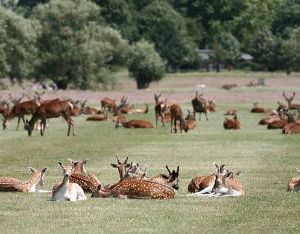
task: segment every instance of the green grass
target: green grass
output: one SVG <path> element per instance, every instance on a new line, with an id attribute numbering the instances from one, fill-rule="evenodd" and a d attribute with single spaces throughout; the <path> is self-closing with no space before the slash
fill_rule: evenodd
<path id="1" fill-rule="evenodd" d="M 264 115 L 248 113 L 252 103 L 237 103 L 236 107 L 240 110 L 239 116 L 243 124 L 243 129 L 239 131 L 225 131 L 222 126 L 224 118 L 223 113 L 230 106 L 225 103 L 218 103 L 218 112 L 209 114 L 209 122 L 202 117 L 196 129 L 186 134 L 170 134 L 169 125 L 155 129 L 115 129 L 113 122 L 86 122 L 84 115 L 75 119 L 77 137 L 67 137 L 67 125 L 60 119 L 51 120 L 45 136 L 41 138 L 36 131 L 30 138 L 25 131 L 15 131 L 15 121 L 7 132 L 0 131 L 0 176 L 12 176 L 25 179 L 29 177 L 27 166 L 48 168 L 44 189 L 51 190 L 54 183 L 62 179 L 62 173 L 56 162 L 60 160 L 64 161 L 68 158 L 89 159 L 88 171 L 95 174 L 103 184 L 113 183 L 118 180 L 118 171 L 109 165 L 115 161 L 115 155 L 119 153 L 121 158 L 129 155 L 129 160 L 148 165 L 148 176 L 166 172 L 165 165 L 168 164 L 172 168 L 180 165 L 180 188 L 176 199 L 167 201 L 149 200 L 89 199 L 85 201 L 57 203 L 49 201 L 51 194 L 45 193 L 38 194 L 0 193 L 0 215 L 1 233 L 151 233 L 268 233 L 300 233 L 299 211 L 299 194 L 286 193 L 287 182 L 290 177 L 295 175 L 294 168 L 299 166 L 300 135 L 288 136 L 281 134 L 280 130 L 268 130 L 263 126 L 256 125 L 258 121 Z M 246 186 L 246 196 L 241 198 L 198 198 L 186 197 L 188 183 L 194 176 L 210 174 L 213 169 L 211 165 L 214 161 L 225 164 L 236 171 L 243 171 L 239 178 Z M 146 118 L 154 122 L 153 106 L 151 112 L 144 116 L 132 116 L 132 118 Z M 183 109 L 191 108 L 189 104 L 184 104 Z"/>

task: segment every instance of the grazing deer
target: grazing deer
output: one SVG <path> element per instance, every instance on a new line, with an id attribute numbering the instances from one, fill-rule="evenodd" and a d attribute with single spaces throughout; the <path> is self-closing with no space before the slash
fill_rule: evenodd
<path id="1" fill-rule="evenodd" d="M 71 117 L 73 108 L 73 105 L 68 102 L 68 101 L 56 99 L 48 102 L 43 102 L 38 108 L 30 120 L 26 120 L 25 129 L 28 131 L 28 135 L 31 136 L 36 121 L 40 119 L 42 127 L 40 131 L 41 137 L 42 135 L 43 137 L 46 126 L 46 120 L 50 118 L 57 118 L 61 116 L 65 119 L 68 125 L 68 132 L 67 134 L 69 137 L 70 133 L 72 127 L 73 135 L 75 135 L 74 126 L 74 125 L 73 121 Z"/>
<path id="2" fill-rule="evenodd" d="M 196 126 L 196 121 L 194 117 L 190 112 L 188 109 L 188 113 L 186 117 L 185 118 L 185 122 L 186 126 L 190 131 L 190 129 L 194 129 Z"/>
<path id="3" fill-rule="evenodd" d="M 296 93 L 297 92 L 293 92 L 293 93 L 289 98 L 285 93 L 284 91 L 282 94 L 282 95 L 288 104 L 288 109 L 293 110 L 300 110 L 300 104 L 294 103 L 291 102 L 294 100 Z"/>
<path id="4" fill-rule="evenodd" d="M 71 170 L 66 170 L 62 163 L 60 162 L 59 161 L 59 165 L 63 170 L 64 177 L 62 182 L 59 186 L 54 188 L 52 192 L 52 201 L 73 201 L 86 200 L 86 197 L 82 188 L 76 183 L 71 183 L 70 180 Z"/>
<path id="5" fill-rule="evenodd" d="M 224 123 L 223 121 L 223 125 L 224 129 L 229 130 L 234 130 L 241 129 L 242 126 L 240 122 L 237 117 L 237 115 L 234 115 L 234 118 L 232 119 L 225 118 Z"/>
<path id="6" fill-rule="evenodd" d="M 174 199 L 176 195 L 176 191 L 172 187 L 151 181 L 138 179 L 139 180 L 123 180 L 116 184 L 108 188 L 103 188 L 99 186 L 97 191 L 92 194 L 92 197 L 103 197 L 101 198 L 110 197 L 126 198 L 133 199 Z"/>
<path id="7" fill-rule="evenodd" d="M 168 171 L 169 175 L 161 174 L 158 175 L 150 178 L 149 181 L 156 182 L 161 184 L 170 186 L 171 187 L 176 190 L 180 189 L 179 188 L 179 166 L 177 166 L 177 171 L 174 170 L 170 171 L 167 165 L 166 166 L 166 167 Z"/>
<path id="8" fill-rule="evenodd" d="M 172 104 L 170 108 L 171 116 L 171 134 L 173 131 L 173 124 L 174 126 L 174 132 L 177 133 L 177 121 L 179 121 L 180 130 L 181 134 L 183 129 L 186 132 L 188 132 L 188 129 L 185 122 L 181 108 L 178 104 Z"/>
<path id="9" fill-rule="evenodd" d="M 30 167 L 29 166 L 29 170 L 32 172 L 32 176 L 30 180 L 24 181 L 17 179 L 9 177 L 0 177 L 0 192 L 36 192 L 40 191 L 35 187 L 38 185 L 42 186 L 44 177 L 45 176 L 46 168 L 44 168 L 40 170 L 35 170 L 34 168 Z"/>
<path id="10" fill-rule="evenodd" d="M 131 120 L 126 122 L 122 122 L 119 118 L 116 122 L 115 128 L 123 127 L 126 128 L 154 128 L 154 127 L 152 123 L 146 120 Z"/>
<path id="11" fill-rule="evenodd" d="M 200 113 L 199 114 L 199 120 L 201 120 L 201 113 L 204 113 L 207 121 L 208 121 L 207 112 L 207 101 L 198 94 L 198 92 L 197 91 L 194 98 L 193 98 L 191 102 L 193 107 L 194 117 L 196 120 L 196 112 Z"/>
<path id="12" fill-rule="evenodd" d="M 300 176 L 296 176 L 298 177 L 293 177 L 289 180 L 288 184 L 288 188 L 287 191 L 290 192 L 298 192 L 300 189 Z M 296 169 L 296 171 L 299 175 L 300 174 L 300 170 L 298 169 Z"/>
<path id="13" fill-rule="evenodd" d="M 96 114 L 90 116 L 86 118 L 86 121 L 107 121 L 108 119 L 108 114 L 106 110 L 104 115 L 100 115 Z"/>
<path id="14" fill-rule="evenodd" d="M 111 99 L 106 97 L 104 98 L 100 101 L 102 110 L 104 111 L 106 110 L 110 112 L 116 112 L 118 108 L 117 107 L 116 103 L 116 99 Z"/>
<path id="15" fill-rule="evenodd" d="M 233 88 L 237 87 L 237 84 L 226 84 L 222 85 L 222 88 L 226 90 L 231 90 Z"/>
<path id="16" fill-rule="evenodd" d="M 226 111 L 224 115 L 237 115 L 238 111 L 235 109 L 230 109 Z"/>
<path id="17" fill-rule="evenodd" d="M 254 102 L 253 104 L 253 108 L 251 109 L 251 113 L 264 113 L 268 111 L 264 108 L 262 108 L 258 106 L 259 104 L 259 102 Z"/>

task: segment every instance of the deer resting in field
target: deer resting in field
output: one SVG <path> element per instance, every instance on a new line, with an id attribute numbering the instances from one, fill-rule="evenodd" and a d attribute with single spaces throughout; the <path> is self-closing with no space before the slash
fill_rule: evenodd
<path id="1" fill-rule="evenodd" d="M 253 108 L 251 109 L 251 113 L 264 113 L 268 111 L 269 110 L 267 110 L 264 108 L 258 106 L 259 104 L 259 102 L 254 102 L 253 104 Z"/>
<path id="2" fill-rule="evenodd" d="M 298 177 L 293 177 L 289 180 L 288 184 L 288 188 L 287 191 L 290 192 L 298 192 L 300 189 L 300 176 L 296 176 Z M 296 169 L 296 171 L 299 175 L 300 174 L 300 170 L 298 169 Z"/>
<path id="3" fill-rule="evenodd" d="M 74 126 L 73 120 L 72 120 L 71 116 L 73 112 L 73 105 L 69 102 L 68 101 L 56 99 L 48 102 L 43 102 L 38 108 L 36 112 L 35 112 L 30 120 L 26 120 L 25 128 L 28 132 L 28 136 L 31 136 L 35 124 L 37 120 L 41 119 L 41 127 L 40 133 L 43 137 L 46 126 L 46 120 L 50 118 L 54 118 L 63 117 L 66 121 L 68 125 L 68 132 L 67 134 L 69 137 L 70 133 L 72 127 L 73 135 L 75 135 Z"/>
<path id="4" fill-rule="evenodd" d="M 179 166 L 177 167 L 177 171 L 174 170 L 170 171 L 167 165 L 166 166 L 166 167 L 168 171 L 169 175 L 161 174 L 158 175 L 150 178 L 149 181 L 156 182 L 161 184 L 170 186 L 171 187 L 176 190 L 180 189 L 179 188 Z"/>
<path id="5" fill-rule="evenodd" d="M 72 183 L 68 180 L 70 180 L 71 170 L 66 170 L 62 163 L 60 161 L 59 163 L 60 167 L 63 169 L 63 173 L 64 175 L 62 183 L 52 191 L 52 201 L 73 201 L 86 200 L 86 197 L 82 188 L 76 183 Z"/>
<path id="6" fill-rule="evenodd" d="M 232 119 L 225 118 L 224 123 L 223 121 L 223 126 L 225 130 L 234 130 L 241 129 L 242 126 L 240 122 L 237 117 L 237 115 L 234 115 L 234 118 Z"/>
<path id="7" fill-rule="evenodd" d="M 174 126 L 174 133 L 177 133 L 177 122 L 178 120 L 181 134 L 183 129 L 185 132 L 188 132 L 188 128 L 187 128 L 185 120 L 184 120 L 182 111 L 181 107 L 177 104 L 172 104 L 170 108 L 171 116 L 171 134 L 173 131 L 173 124 Z"/>
<path id="8" fill-rule="evenodd" d="M 123 127 L 126 128 L 154 128 L 154 127 L 152 123 L 146 120 L 131 120 L 126 122 L 122 122 L 119 118 L 116 122 L 115 128 Z"/>
<path id="9" fill-rule="evenodd" d="M 38 185 L 42 186 L 44 177 L 45 176 L 46 168 L 44 168 L 40 170 L 35 170 L 34 168 L 30 167 L 29 166 L 29 170 L 32 172 L 32 176 L 30 180 L 24 181 L 17 179 L 9 177 L 0 177 L 0 192 L 36 192 L 40 191 L 35 187 Z"/>
<path id="10" fill-rule="evenodd" d="M 207 121 L 208 121 L 207 112 L 207 103 L 206 99 L 205 99 L 201 97 L 203 95 L 199 95 L 197 91 L 195 95 L 191 102 L 193 107 L 194 117 L 196 120 L 196 112 L 200 113 L 199 114 L 199 120 L 201 120 L 201 113 L 204 113 Z"/>
<path id="11" fill-rule="evenodd" d="M 106 97 L 104 98 L 100 101 L 102 110 L 104 111 L 106 110 L 110 112 L 116 112 L 118 108 L 117 107 L 116 103 L 116 99 L 111 99 Z"/>
<path id="12" fill-rule="evenodd" d="M 194 117 L 190 112 L 188 109 L 188 113 L 186 117 L 185 118 L 185 122 L 187 129 L 190 129 L 188 130 L 196 128 L 196 121 Z"/>

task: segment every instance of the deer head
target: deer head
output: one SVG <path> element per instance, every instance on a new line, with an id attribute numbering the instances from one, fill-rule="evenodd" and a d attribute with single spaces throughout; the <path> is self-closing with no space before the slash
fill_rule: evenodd
<path id="1" fill-rule="evenodd" d="M 68 158 L 68 160 L 72 166 L 73 172 L 74 173 L 86 174 L 87 173 L 86 170 L 85 165 L 89 164 L 87 160 L 74 160 L 70 158 Z"/>
<path id="2" fill-rule="evenodd" d="M 158 104 L 159 102 L 160 96 L 161 98 L 161 93 L 156 94 L 155 92 L 154 95 L 155 103 Z"/>
<path id="3" fill-rule="evenodd" d="M 32 167 L 28 167 L 28 168 L 32 174 L 32 179 L 30 180 L 31 182 L 32 188 L 30 189 L 31 191 L 35 190 L 35 185 L 37 184 L 41 186 L 43 186 L 44 182 L 43 184 L 45 173 L 47 168 L 44 168 L 40 170 L 37 170 Z"/>
<path id="4" fill-rule="evenodd" d="M 117 160 L 117 164 L 111 163 L 111 166 L 118 169 L 119 174 L 120 176 L 120 180 L 121 180 L 125 177 L 126 173 L 126 168 L 129 168 L 130 166 L 130 164 L 127 164 L 128 157 L 126 157 L 126 158 L 122 163 L 119 159 L 117 154 L 116 156 Z"/>
<path id="5" fill-rule="evenodd" d="M 167 165 L 166 164 L 166 169 L 168 170 L 169 174 L 169 176 L 165 175 L 163 175 L 161 176 L 165 179 L 167 179 L 167 183 L 166 184 L 171 187 L 177 190 L 179 189 L 179 166 L 177 166 L 177 171 L 173 170 L 171 172 Z"/>
<path id="6" fill-rule="evenodd" d="M 225 178 L 229 177 L 231 174 L 228 169 L 225 168 L 225 164 L 219 165 L 215 163 L 215 167 L 216 169 L 215 174 L 216 178 L 214 187 L 213 188 L 213 192 L 217 193 L 222 192 L 223 192 L 224 189 L 227 189 L 223 186 L 225 182 Z"/>
<path id="7" fill-rule="evenodd" d="M 143 167 L 141 166 L 137 163 L 131 162 L 130 166 L 127 171 L 125 175 L 126 178 L 129 178 L 142 179 L 146 176 L 147 168 L 148 167 Z"/>

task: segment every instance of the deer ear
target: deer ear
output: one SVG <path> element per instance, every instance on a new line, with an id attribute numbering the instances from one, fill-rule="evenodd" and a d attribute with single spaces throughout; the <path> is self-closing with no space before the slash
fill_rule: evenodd
<path id="1" fill-rule="evenodd" d="M 62 168 L 63 168 L 63 163 L 60 161 L 58 161 L 59 166 Z"/>
<path id="2" fill-rule="evenodd" d="M 110 165 L 115 168 L 119 167 L 117 166 L 119 165 L 111 163 Z"/>
<path id="3" fill-rule="evenodd" d="M 44 168 L 40 171 L 43 173 L 45 173 L 47 169 L 48 168 Z"/>
<path id="4" fill-rule="evenodd" d="M 227 177 L 231 179 L 233 178 L 233 172 L 229 172 L 226 174 L 226 178 Z"/>
<path id="5" fill-rule="evenodd" d="M 28 169 L 33 173 L 37 171 L 32 167 L 28 167 Z"/>

